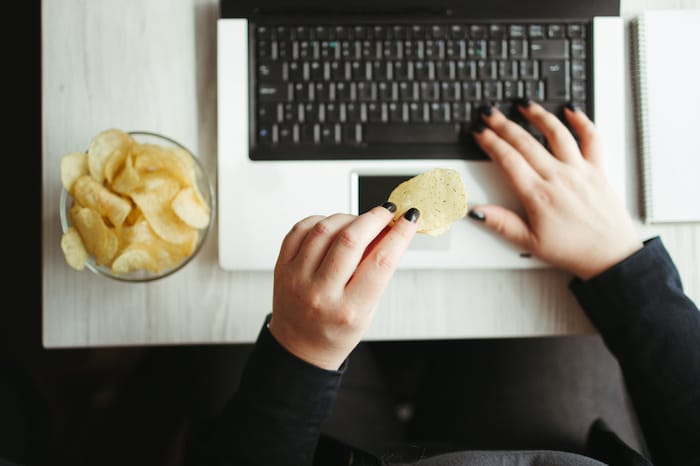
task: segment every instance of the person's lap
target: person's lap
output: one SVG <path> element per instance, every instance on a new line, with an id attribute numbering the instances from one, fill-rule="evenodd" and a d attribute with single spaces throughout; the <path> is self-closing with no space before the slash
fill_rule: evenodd
<path id="1" fill-rule="evenodd" d="M 598 335 L 536 338 L 404 342 L 364 342 L 350 355 L 350 363 L 331 417 L 324 426 L 324 433 L 379 456 L 387 451 L 381 444 L 393 448 L 421 445 L 436 452 L 463 449 L 551 449 L 582 453 L 589 427 L 596 418 L 601 417 L 633 448 L 644 451 L 643 441 L 625 389 L 619 366 Z"/>

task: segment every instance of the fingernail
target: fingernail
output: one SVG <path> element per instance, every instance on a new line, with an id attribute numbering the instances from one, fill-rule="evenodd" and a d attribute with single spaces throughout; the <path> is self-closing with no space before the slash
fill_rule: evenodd
<path id="1" fill-rule="evenodd" d="M 404 215 L 405 219 L 412 223 L 416 223 L 418 220 L 420 216 L 420 211 L 416 208 L 410 208 Z"/>
<path id="2" fill-rule="evenodd" d="M 478 120 L 475 120 L 472 126 L 472 131 L 476 133 L 481 133 L 485 130 L 487 126 L 486 125 L 481 119 L 476 119 Z"/>
<path id="3" fill-rule="evenodd" d="M 397 209 L 397 207 L 394 203 L 390 202 L 385 202 L 385 203 L 381 205 L 390 212 L 394 213 Z"/>
<path id="4" fill-rule="evenodd" d="M 484 222 L 486 218 L 485 214 L 481 211 L 476 210 L 472 209 L 473 210 L 469 210 L 468 215 L 471 218 L 478 221 L 483 222 Z"/>
<path id="5" fill-rule="evenodd" d="M 530 105 L 532 101 L 529 97 L 525 96 L 517 99 L 515 101 L 517 105 L 524 108 L 528 108 Z"/>
<path id="6" fill-rule="evenodd" d="M 486 102 L 479 107 L 478 112 L 482 115 L 489 117 L 492 115 L 493 111 L 493 103 L 489 102 Z"/>
<path id="7" fill-rule="evenodd" d="M 565 107 L 569 109 L 570 111 L 575 112 L 579 110 L 579 109 L 574 102 L 570 101 L 565 104 Z"/>

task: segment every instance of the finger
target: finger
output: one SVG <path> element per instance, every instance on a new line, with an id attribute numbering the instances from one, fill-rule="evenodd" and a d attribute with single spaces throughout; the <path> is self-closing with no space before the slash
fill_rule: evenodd
<path id="1" fill-rule="evenodd" d="M 336 235 L 329 249 L 318 270 L 318 275 L 340 284 L 344 287 L 353 275 L 365 252 L 374 239 L 383 231 L 393 218 L 393 212 L 382 206 L 378 206 L 359 216 Z M 397 207 L 393 206 L 394 212 Z"/>
<path id="2" fill-rule="evenodd" d="M 314 215 L 305 218 L 295 224 L 286 235 L 282 242 L 277 262 L 279 264 L 285 264 L 293 260 L 297 254 L 302 243 L 308 232 L 316 223 L 325 218 L 324 216 Z"/>
<path id="3" fill-rule="evenodd" d="M 523 157 L 519 152 L 489 128 L 485 128 L 480 131 L 475 133 L 475 140 L 490 157 L 501 169 L 510 185 L 511 185 L 518 195 L 524 195 L 532 187 L 534 183 L 542 178 L 534 169 Z"/>
<path id="4" fill-rule="evenodd" d="M 298 253 L 294 259 L 300 266 L 304 274 L 313 274 L 318 268 L 327 252 L 337 233 L 343 229 L 354 220 L 357 216 L 346 214 L 333 214 L 317 222 L 310 228 L 299 249 Z"/>
<path id="5" fill-rule="evenodd" d="M 469 212 L 469 217 L 481 222 L 489 229 L 526 251 L 531 251 L 534 237 L 527 223 L 516 213 L 508 209 L 495 205 L 483 205 L 473 207 Z"/>
<path id="6" fill-rule="evenodd" d="M 367 301 L 376 303 L 391 279 L 404 253 L 415 235 L 417 228 L 417 221 L 420 214 L 417 209 L 409 209 L 406 214 L 398 219 L 371 251 L 360 263 L 346 288 L 346 292 L 350 299 Z M 406 218 L 414 214 L 413 221 Z"/>
<path id="7" fill-rule="evenodd" d="M 546 178 L 554 168 L 555 160 L 542 144 L 520 125 L 510 120 L 501 112 L 492 106 L 488 111 L 481 113 L 482 118 L 495 133 L 503 139 L 520 153 L 536 171 Z"/>
<path id="8" fill-rule="evenodd" d="M 581 152 L 575 139 L 567 127 L 553 114 L 537 103 L 533 102 L 526 106 L 519 106 L 521 113 L 545 136 L 554 156 L 563 162 L 572 163 L 581 159 Z"/>
<path id="9" fill-rule="evenodd" d="M 577 109 L 573 111 L 568 105 L 564 111 L 566 117 L 579 139 L 582 154 L 584 158 L 599 168 L 603 168 L 603 155 L 602 144 L 597 130 L 594 124 L 585 113 Z"/>

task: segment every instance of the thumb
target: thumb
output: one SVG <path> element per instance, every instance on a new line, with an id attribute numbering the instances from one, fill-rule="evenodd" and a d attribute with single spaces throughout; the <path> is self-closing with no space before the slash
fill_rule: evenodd
<path id="1" fill-rule="evenodd" d="M 482 205 L 471 208 L 468 214 L 470 218 L 484 223 L 487 228 L 493 231 L 507 240 L 526 250 L 530 250 L 532 243 L 532 234 L 529 227 L 522 217 L 510 210 L 496 205 Z"/>

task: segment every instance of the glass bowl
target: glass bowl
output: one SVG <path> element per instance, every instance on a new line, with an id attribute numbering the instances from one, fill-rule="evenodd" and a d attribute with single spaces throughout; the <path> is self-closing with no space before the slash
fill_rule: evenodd
<path id="1" fill-rule="evenodd" d="M 136 282 L 140 283 L 152 281 L 169 276 L 181 269 L 197 256 L 208 236 L 213 224 L 216 210 L 216 204 L 213 186 L 205 169 L 194 153 L 178 142 L 166 136 L 151 132 L 141 131 L 132 131 L 127 133 L 137 142 L 143 144 L 152 144 L 163 147 L 172 147 L 182 149 L 192 157 L 195 182 L 203 200 L 209 207 L 209 221 L 205 228 L 199 229 L 196 244 L 191 254 L 182 259 L 171 267 L 155 273 L 144 269 L 121 274 L 116 273 L 108 266 L 97 264 L 94 257 L 90 256 L 85 264 L 85 268 L 101 276 L 125 282 Z M 73 198 L 62 186 L 59 201 L 59 216 L 62 230 L 64 234 L 71 225 L 69 211 L 73 205 Z"/>

